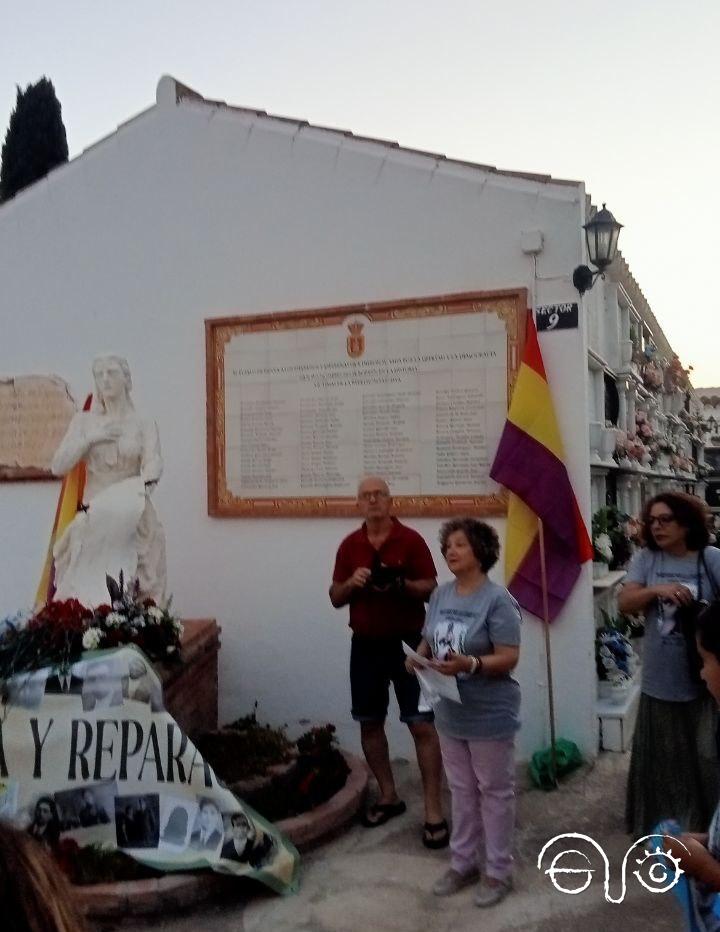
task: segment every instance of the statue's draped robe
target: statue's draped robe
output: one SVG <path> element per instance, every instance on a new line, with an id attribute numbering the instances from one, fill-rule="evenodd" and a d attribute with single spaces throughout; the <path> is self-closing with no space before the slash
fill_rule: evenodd
<path id="1" fill-rule="evenodd" d="M 119 439 L 90 445 L 88 438 L 100 423 L 108 419 L 108 415 L 90 410 L 75 416 L 53 459 L 52 468 L 56 475 L 66 474 L 80 459 L 85 462 L 87 473 L 84 500 L 87 510 L 80 510 L 54 547 L 56 599 L 76 598 L 85 605 L 93 607 L 109 600 L 105 579 L 106 573 L 116 579 L 122 569 L 126 580 L 137 578 L 143 595 L 163 604 L 165 597 L 166 575 L 164 532 L 147 493 L 147 483 L 156 483 L 163 472 L 159 438 L 156 422 L 142 419 L 133 411 L 112 421 L 122 427 Z"/>

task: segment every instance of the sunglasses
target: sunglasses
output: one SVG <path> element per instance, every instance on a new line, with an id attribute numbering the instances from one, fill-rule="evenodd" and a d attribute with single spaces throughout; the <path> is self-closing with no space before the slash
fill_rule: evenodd
<path id="1" fill-rule="evenodd" d="M 667 526 L 676 520 L 674 515 L 661 515 L 657 516 L 651 516 L 648 520 L 648 525 L 651 527 L 656 524 L 662 527 Z"/>

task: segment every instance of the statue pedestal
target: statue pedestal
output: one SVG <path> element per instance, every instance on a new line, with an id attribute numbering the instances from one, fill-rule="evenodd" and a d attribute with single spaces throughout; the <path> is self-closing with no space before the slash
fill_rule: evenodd
<path id="1" fill-rule="evenodd" d="M 183 619 L 182 658 L 180 663 L 157 664 L 155 668 L 162 681 L 165 707 L 192 741 L 202 732 L 214 730 L 218 728 L 218 653 L 220 645 L 219 635 L 220 629 L 214 619 Z"/>

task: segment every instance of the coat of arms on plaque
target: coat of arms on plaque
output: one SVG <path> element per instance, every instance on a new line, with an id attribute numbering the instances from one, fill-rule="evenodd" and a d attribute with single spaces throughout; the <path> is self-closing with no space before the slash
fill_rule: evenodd
<path id="1" fill-rule="evenodd" d="M 364 323 L 356 321 L 348 324 L 349 334 L 346 341 L 348 355 L 352 358 L 358 358 L 363 355 L 365 347 L 365 337 L 363 333 Z"/>

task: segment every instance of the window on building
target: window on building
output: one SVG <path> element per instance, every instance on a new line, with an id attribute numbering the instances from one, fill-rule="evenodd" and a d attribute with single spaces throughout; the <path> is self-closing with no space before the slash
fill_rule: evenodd
<path id="1" fill-rule="evenodd" d="M 617 427 L 619 415 L 619 396 L 617 386 L 613 377 L 604 372 L 604 393 L 605 421 Z"/>

